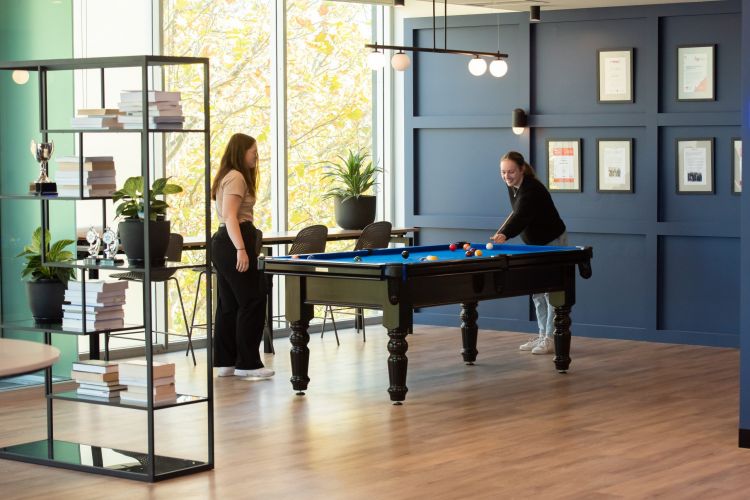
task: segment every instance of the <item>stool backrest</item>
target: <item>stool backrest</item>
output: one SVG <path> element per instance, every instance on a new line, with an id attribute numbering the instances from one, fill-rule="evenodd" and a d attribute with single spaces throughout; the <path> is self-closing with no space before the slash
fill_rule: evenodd
<path id="1" fill-rule="evenodd" d="M 355 245 L 354 250 L 372 249 L 381 248 L 387 248 L 390 242 L 390 237 L 392 225 L 389 221 L 378 221 L 370 224 L 364 228 Z"/>
<path id="2" fill-rule="evenodd" d="M 178 233 L 170 233 L 169 240 L 166 252 L 166 260 L 173 262 L 180 262 L 183 248 L 183 236 Z"/>
<path id="3" fill-rule="evenodd" d="M 290 255 L 298 254 L 325 253 L 328 229 L 325 225 L 313 225 L 302 229 L 296 236 L 289 250 Z"/>

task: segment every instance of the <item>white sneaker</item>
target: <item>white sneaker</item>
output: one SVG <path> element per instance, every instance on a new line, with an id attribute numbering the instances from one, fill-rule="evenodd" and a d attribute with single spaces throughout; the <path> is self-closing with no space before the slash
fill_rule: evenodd
<path id="1" fill-rule="evenodd" d="M 536 345 L 532 350 L 532 354 L 554 354 L 555 352 L 554 339 L 551 337 L 546 337 Z"/>
<path id="2" fill-rule="evenodd" d="M 544 337 L 542 335 L 538 335 L 534 337 L 533 338 L 533 339 L 523 344 L 519 347 L 519 350 L 524 351 L 531 351 L 538 345 L 540 341 L 542 341 Z"/>
<path id="3" fill-rule="evenodd" d="M 235 369 L 232 365 L 232 367 L 218 367 L 218 376 L 221 377 L 233 376 L 235 373 Z"/>
<path id="4" fill-rule="evenodd" d="M 264 367 L 258 369 L 250 370 L 234 369 L 234 375 L 240 377 L 268 378 L 272 377 L 276 373 L 272 370 Z"/>

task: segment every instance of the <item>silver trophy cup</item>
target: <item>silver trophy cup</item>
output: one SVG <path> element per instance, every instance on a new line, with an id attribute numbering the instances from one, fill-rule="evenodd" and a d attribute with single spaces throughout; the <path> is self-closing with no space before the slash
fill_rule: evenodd
<path id="1" fill-rule="evenodd" d="M 36 161 L 40 163 L 40 173 L 38 178 L 30 187 L 30 192 L 37 194 L 57 194 L 57 188 L 56 183 L 51 180 L 48 176 L 48 163 L 54 151 L 54 141 L 37 143 L 32 139 L 30 145 L 30 150 Z"/>

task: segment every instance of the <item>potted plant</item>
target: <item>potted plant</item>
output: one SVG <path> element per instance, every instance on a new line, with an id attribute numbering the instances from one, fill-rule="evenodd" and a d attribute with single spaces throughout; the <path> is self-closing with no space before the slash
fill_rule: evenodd
<path id="1" fill-rule="evenodd" d="M 31 243 L 23 248 L 23 251 L 16 257 L 25 257 L 26 262 L 21 275 L 23 279 L 29 275 L 31 279 L 27 283 L 27 295 L 32 314 L 37 321 L 54 323 L 62 320 L 64 295 L 68 280 L 75 278 L 75 268 L 49 267 L 45 263 L 61 263 L 73 261 L 75 257 L 73 252 L 65 249 L 68 245 L 74 244 L 74 240 L 62 239 L 52 243 L 49 230 L 45 230 L 45 245 L 44 250 L 45 264 L 42 263 L 42 230 L 40 226 L 33 233 Z"/>
<path id="2" fill-rule="evenodd" d="M 329 170 L 323 174 L 324 178 L 331 180 L 335 183 L 324 195 L 324 199 L 333 198 L 336 221 L 339 226 L 345 229 L 361 229 L 374 221 L 376 212 L 376 196 L 366 194 L 376 183 L 378 173 L 382 171 L 370 161 L 366 161 L 369 155 L 361 149 L 356 151 L 349 150 L 346 158 L 339 156 L 341 163 L 329 166 Z"/>
<path id="3" fill-rule="evenodd" d="M 115 192 L 113 196 L 113 202 L 121 202 L 116 207 L 116 216 L 124 218 L 118 226 L 118 231 L 123 250 L 130 261 L 140 262 L 144 260 L 144 181 L 142 176 L 135 176 L 127 179 L 122 189 Z M 166 211 L 169 206 L 165 200 L 156 197 L 183 192 L 183 188 L 177 184 L 169 183 L 167 178 L 155 179 L 149 191 L 150 200 L 149 207 L 149 243 L 151 263 L 159 266 L 164 263 L 169 240 L 170 228 L 170 223 L 166 218 Z"/>

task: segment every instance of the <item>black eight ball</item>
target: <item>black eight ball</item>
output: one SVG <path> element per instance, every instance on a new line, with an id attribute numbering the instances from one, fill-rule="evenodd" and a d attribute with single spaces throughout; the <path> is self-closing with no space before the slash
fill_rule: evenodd
<path id="1" fill-rule="evenodd" d="M 401 256 L 405 259 L 407 259 L 409 256 L 409 252 L 407 250 L 403 250 L 405 251 L 402 251 Z"/>

